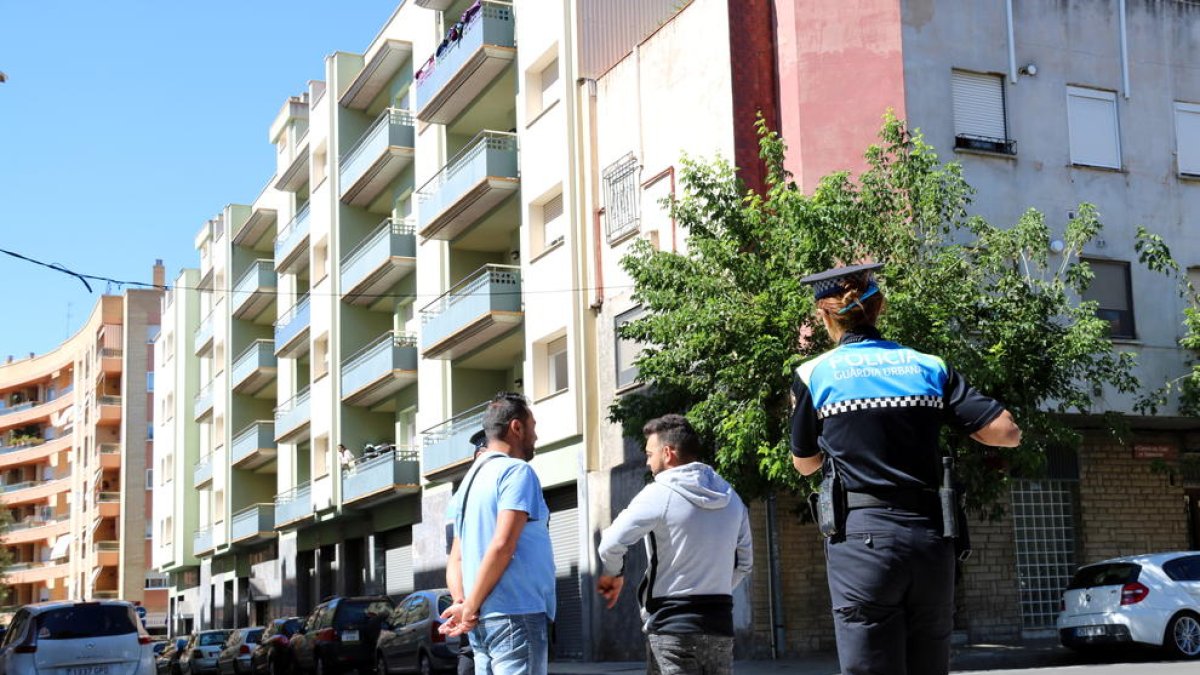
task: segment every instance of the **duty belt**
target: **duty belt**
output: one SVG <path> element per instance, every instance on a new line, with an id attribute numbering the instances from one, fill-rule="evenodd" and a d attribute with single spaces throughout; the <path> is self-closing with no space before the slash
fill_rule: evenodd
<path id="1" fill-rule="evenodd" d="M 890 492 L 883 494 L 875 494 L 863 492 L 847 491 L 846 495 L 847 509 L 878 508 L 892 508 L 926 514 L 938 513 L 938 498 L 937 493 L 931 490 L 916 489 Z"/>

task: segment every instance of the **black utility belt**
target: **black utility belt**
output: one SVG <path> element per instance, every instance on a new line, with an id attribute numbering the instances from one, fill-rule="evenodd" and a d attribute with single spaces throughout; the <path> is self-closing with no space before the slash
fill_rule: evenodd
<path id="1" fill-rule="evenodd" d="M 881 494 L 875 494 L 863 492 L 846 491 L 846 510 L 869 508 L 890 508 L 926 514 L 934 514 L 939 513 L 939 498 L 937 492 L 930 490 L 907 490 Z"/>

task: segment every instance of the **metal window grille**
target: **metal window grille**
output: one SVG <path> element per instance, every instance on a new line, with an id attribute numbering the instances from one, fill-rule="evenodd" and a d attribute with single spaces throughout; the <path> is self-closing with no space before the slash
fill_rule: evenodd
<path id="1" fill-rule="evenodd" d="M 1011 489 L 1018 581 L 1020 593 L 1020 608 L 1024 628 L 1033 630 L 1054 628 L 1062 592 L 1069 582 L 1076 565 L 1075 491 L 1078 482 L 1067 480 L 1014 480 Z"/>
<path id="2" fill-rule="evenodd" d="M 604 169 L 603 175 L 607 239 L 610 244 L 639 229 L 640 221 L 640 205 L 638 179 L 639 166 L 636 158 L 631 153 Z"/>

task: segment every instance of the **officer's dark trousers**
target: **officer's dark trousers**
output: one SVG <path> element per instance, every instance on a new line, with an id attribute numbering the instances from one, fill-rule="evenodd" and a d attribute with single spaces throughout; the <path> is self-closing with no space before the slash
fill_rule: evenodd
<path id="1" fill-rule="evenodd" d="M 940 537 L 940 524 L 918 514 L 883 508 L 852 509 L 847 516 L 845 538 L 826 542 L 827 574 L 830 589 L 838 653 L 843 675 L 935 675 L 948 673 L 953 614 L 954 580 L 953 543 Z"/>

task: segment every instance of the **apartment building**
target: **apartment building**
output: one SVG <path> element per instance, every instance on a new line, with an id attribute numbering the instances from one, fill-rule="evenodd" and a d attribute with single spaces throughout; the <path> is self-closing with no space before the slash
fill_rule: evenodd
<path id="1" fill-rule="evenodd" d="M 1137 353 L 1140 382 L 1153 387 L 1185 373 L 1191 356 L 1178 348 L 1184 304 L 1170 279 L 1139 266 L 1133 238 L 1138 224 L 1162 235 L 1191 278 L 1200 264 L 1200 240 L 1191 224 L 1200 205 L 1200 75 L 1193 66 L 1200 54 L 1194 35 L 1200 23 L 1200 4 L 1183 0 L 1119 0 L 1085 3 L 973 3 L 888 0 L 853 3 L 808 0 L 775 3 L 780 125 L 789 146 L 789 168 L 806 191 L 830 171 L 863 168 L 862 150 L 874 140 L 886 108 L 922 130 L 943 159 L 961 162 L 966 179 L 978 190 L 971 209 L 997 224 L 1013 223 L 1027 207 L 1039 208 L 1059 234 L 1081 201 L 1097 205 L 1105 231 L 1083 251 L 1097 278 L 1086 298 L 1098 301 L 1119 350 Z M 1087 436 L 1081 451 L 1049 457 L 1047 476 L 1013 479 L 1006 518 L 974 526 L 975 556 L 963 567 L 957 628 L 974 640 L 1051 634 L 1062 591 L 1074 566 L 1117 555 L 1200 547 L 1200 423 L 1178 410 L 1175 400 L 1153 417 L 1136 415 L 1130 398 L 1109 393 L 1098 399 L 1094 412 L 1124 412 L 1134 433 L 1126 444 L 1100 434 L 1093 420 L 1081 416 L 1073 420 Z M 812 589 L 807 575 L 782 580 L 788 635 L 805 635 L 789 649 L 832 645 L 831 625 L 805 609 L 823 602 L 823 589 Z M 793 550 L 789 567 L 821 569 L 824 560 L 816 543 Z M 782 538 L 804 537 L 805 528 L 787 526 Z"/>
<path id="2" fill-rule="evenodd" d="M 6 582 L 12 588 L 6 604 L 14 606 L 43 600 L 121 598 L 142 604 L 148 629 L 165 630 L 166 594 L 162 576 L 147 571 L 151 545 L 150 521 L 153 438 L 151 402 L 154 372 L 149 346 L 158 331 L 159 290 L 137 288 L 118 296 L 102 296 L 81 330 L 53 351 L 0 366 L 0 481 L 0 501 L 13 517 L 13 524 L 3 533 L 3 544 L 13 552 L 15 563 L 7 571 Z M 161 263 L 154 268 L 155 285 L 163 285 Z"/>

